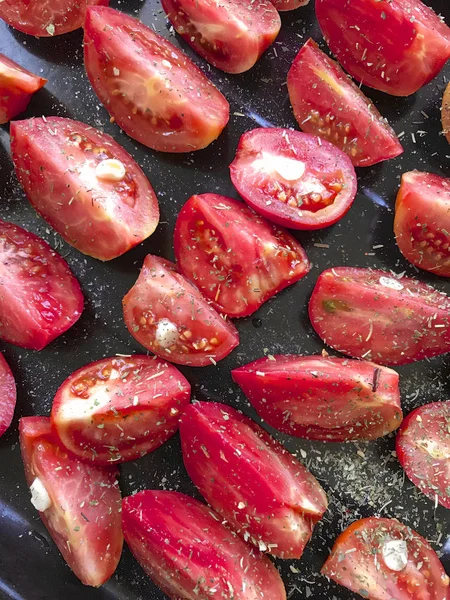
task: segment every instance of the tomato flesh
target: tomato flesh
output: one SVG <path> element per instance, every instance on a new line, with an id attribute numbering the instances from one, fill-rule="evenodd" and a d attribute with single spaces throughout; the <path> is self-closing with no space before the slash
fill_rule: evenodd
<path id="1" fill-rule="evenodd" d="M 17 397 L 15 380 L 12 372 L 7 362 L 2 354 L 0 354 L 0 433 L 0 437 L 4 434 L 11 424 L 13 418 Z"/>
<path id="2" fill-rule="evenodd" d="M 43 87 L 47 83 L 46 79 L 35 75 L 10 59 L 4 55 L 0 53 L 0 125 L 6 123 L 19 114 L 26 110 L 33 94 Z"/>
<path id="3" fill-rule="evenodd" d="M 441 116 L 442 122 L 443 132 L 448 142 L 450 143 L 450 82 L 446 88 L 443 97 L 441 109 Z"/>
<path id="4" fill-rule="evenodd" d="M 314 136 L 286 129 L 260 128 L 242 134 L 234 160 L 230 166 L 231 179 L 238 192 L 252 208 L 270 220 L 280 225 L 295 229 L 317 229 L 334 224 L 349 210 L 356 194 L 356 174 L 349 158 L 335 146 Z"/>
<path id="5" fill-rule="evenodd" d="M 294 10 L 309 3 L 309 0 L 272 0 L 271 2 L 277 10 L 281 12 L 286 11 Z"/>

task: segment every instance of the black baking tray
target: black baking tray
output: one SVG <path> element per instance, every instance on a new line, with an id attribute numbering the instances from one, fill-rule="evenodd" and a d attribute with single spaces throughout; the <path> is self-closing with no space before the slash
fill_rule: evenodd
<path id="1" fill-rule="evenodd" d="M 103 263 L 83 255 L 63 242 L 32 209 L 16 181 L 10 157 L 8 125 L 0 127 L 0 218 L 15 222 L 43 237 L 64 256 L 81 283 L 86 300 L 85 311 L 76 325 L 41 352 L 26 351 L 0 342 L 0 348 L 12 368 L 18 385 L 18 403 L 11 429 L 0 439 L 0 598 L 10 600 L 158 600 L 166 598 L 145 575 L 126 547 L 119 567 L 110 581 L 97 590 L 83 586 L 67 567 L 31 504 L 23 473 L 18 440 L 18 419 L 26 415 L 48 415 L 56 388 L 74 370 L 103 356 L 144 351 L 128 332 L 122 318 L 121 300 L 136 279 L 147 252 L 173 259 L 172 234 L 178 210 L 193 193 L 215 192 L 238 198 L 227 172 L 241 133 L 259 126 L 296 127 L 287 95 L 286 75 L 297 50 L 311 36 L 324 47 L 312 4 L 282 15 L 282 30 L 276 42 L 249 73 L 232 77 L 206 65 L 180 38 L 172 34 L 158 0 L 113 0 L 110 5 L 140 18 L 185 51 L 224 93 L 231 105 L 230 123 L 220 138 L 204 151 L 180 155 L 156 153 L 128 138 L 110 119 L 89 85 L 83 66 L 81 30 L 55 38 L 33 38 L 0 24 L 0 51 L 50 81 L 33 99 L 25 116 L 55 115 L 73 118 L 107 131 L 134 156 L 152 182 L 161 204 L 161 223 L 151 238 L 115 261 Z M 313 265 L 309 275 L 262 306 L 253 316 L 236 321 L 242 339 L 238 349 L 214 367 L 181 369 L 192 384 L 193 398 L 226 402 L 261 422 L 232 379 L 229 370 L 269 353 L 318 353 L 325 347 L 312 329 L 307 316 L 307 303 L 318 274 L 326 268 L 339 265 L 380 268 L 417 277 L 450 294 L 450 282 L 411 267 L 400 254 L 392 234 L 394 201 L 402 172 L 415 168 L 449 176 L 450 148 L 440 130 L 440 103 L 450 72 L 450 62 L 438 77 L 414 96 L 398 99 L 372 90 L 364 89 L 400 136 L 406 152 L 397 159 L 358 171 L 359 192 L 351 211 L 335 226 L 314 232 L 296 232 Z M 282 435 L 262 424 L 310 467 L 328 493 L 330 506 L 300 561 L 275 561 L 284 579 L 289 600 L 346 600 L 356 597 L 318 574 L 336 537 L 347 525 L 361 516 L 378 515 L 398 518 L 426 537 L 437 551 L 450 575 L 450 512 L 425 498 L 405 477 L 395 457 L 393 435 L 372 443 L 335 444 L 306 441 Z M 143 459 L 121 465 L 120 485 L 124 496 L 146 488 L 173 489 L 199 497 L 183 466 L 178 435 Z M 404 413 L 427 402 L 450 399 L 449 355 L 399 368 Z M 432 0 L 433 8 L 450 22 L 449 0 Z"/>

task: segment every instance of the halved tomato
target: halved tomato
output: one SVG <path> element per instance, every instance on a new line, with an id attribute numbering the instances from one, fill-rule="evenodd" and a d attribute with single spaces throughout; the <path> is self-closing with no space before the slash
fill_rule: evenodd
<path id="1" fill-rule="evenodd" d="M 279 14 L 269 0 L 260 0 L 256 3 L 252 0 L 223 0 L 219 3 L 209 0 L 162 0 L 162 6 L 176 31 L 189 45 L 212 65 L 229 73 L 241 73 L 250 69 L 278 35 L 281 25 Z"/>
<path id="2" fill-rule="evenodd" d="M 131 357 L 111 357 L 94 362 L 72 373 L 59 388 L 53 401 L 51 420 L 59 439 L 68 450 L 83 459 L 101 465 L 124 462 L 138 458 L 154 450 L 166 441 L 177 431 L 180 414 L 190 401 L 190 385 L 183 375 L 172 365 L 155 357 L 135 355 Z"/>
<path id="3" fill-rule="evenodd" d="M 150 351 L 172 362 L 194 366 L 205 366 L 213 364 L 227 356 L 239 344 L 239 336 L 235 327 L 220 316 L 207 302 L 190 282 L 178 273 L 174 264 L 156 256 L 148 255 L 145 259 L 139 278 L 123 299 L 124 320 L 128 329 L 135 339 Z"/>
<path id="4" fill-rule="evenodd" d="M 335 542 L 331 554 L 321 570 L 322 574 L 363 597 L 371 600 L 448 600 L 449 580 L 437 555 L 428 542 L 416 532 L 395 519 L 370 517 L 355 522 L 342 533 Z"/>
<path id="5" fill-rule="evenodd" d="M 310 266 L 304 250 L 294 237 L 261 218 L 241 202 L 215 194 L 204 194 L 191 197 L 179 213 L 174 231 L 174 247 L 178 265 L 182 274 L 195 283 L 205 297 L 222 313 L 235 317 L 242 317 L 252 314 L 267 300 L 279 291 L 299 280 L 308 273 Z"/>
<path id="6" fill-rule="evenodd" d="M 153 233 L 159 221 L 159 210 L 156 196 L 151 185 L 141 169 L 130 155 L 108 135 L 80 122 L 57 117 L 42 117 L 11 123 L 11 150 L 17 176 L 33 206 L 66 241 L 82 252 L 100 260 L 110 260 L 124 253 L 141 242 Z"/>
<path id="7" fill-rule="evenodd" d="M 316 0 L 316 15 L 326 42 L 342 66 L 359 81 L 368 86 L 396 96 L 407 96 L 412 94 L 435 77 L 450 57 L 450 29 L 430 8 L 418 0 Z"/>
<path id="8" fill-rule="evenodd" d="M 369 362 L 321 356 L 308 356 L 280 355 L 269 358 L 262 358 L 232 371 L 233 380 L 239 385 L 260 416 L 273 427 L 285 433 L 308 439 L 338 442 L 357 439 L 370 440 L 383 436 L 398 428 L 402 420 L 398 380 L 399 376 L 395 371 Z"/>
<path id="9" fill-rule="evenodd" d="M 6 123 L 19 114 L 26 110 L 33 94 L 43 87 L 48 81 L 44 78 L 40 77 L 25 69 L 4 55 L 0 53 L 0 124 Z M 0 2 L 0 12 L 2 4 Z"/>
<path id="10" fill-rule="evenodd" d="M 268 558 L 251 548 L 220 522 L 221 518 L 208 507 L 197 500 L 178 492 L 146 490 L 123 499 L 123 524 L 125 540 L 145 571 L 169 598 L 193 600 L 208 598 L 254 600 L 286 600 L 286 592 L 278 571 Z"/>
<path id="11" fill-rule="evenodd" d="M 21 451 L 24 464 L 26 479 L 32 494 L 32 503 L 39 512 L 42 520 L 67 563 L 74 573 L 85 585 L 100 586 L 112 576 L 120 559 L 123 542 L 121 523 L 121 496 L 115 469 L 100 468 L 85 464 L 69 455 L 56 441 L 50 425 L 50 419 L 46 417 L 23 417 L 19 425 Z"/>
<path id="12" fill-rule="evenodd" d="M 280 444 L 253 421 L 229 406 L 214 402 L 197 402 L 188 406 L 180 421 L 180 432 L 184 464 L 194 483 L 213 509 L 218 512 L 245 541 L 250 541 L 263 551 L 282 558 L 300 558 L 317 522 L 321 519 L 327 507 L 327 499 L 324 491 L 313 475 Z"/>
<path id="13" fill-rule="evenodd" d="M 398 433 L 396 440 L 396 449 L 399 460 L 408 477 L 426 496 L 450 509 L 450 402 L 435 402 L 420 407 L 414 410 L 407 416 Z"/>
<path id="14" fill-rule="evenodd" d="M 3 355 L 0 353 L 0 438 L 9 427 L 13 418 L 17 397 L 15 380 L 11 370 Z"/>
<path id="15" fill-rule="evenodd" d="M 294 10 L 309 3 L 309 0 L 271 0 L 271 2 L 279 12 Z"/>
<path id="16" fill-rule="evenodd" d="M 117 123 L 130 137 L 153 149 L 168 152 L 188 152 L 205 148 L 220 135 L 229 120 L 229 105 L 225 98 L 197 67 L 176 47 L 137 20 L 118 11 L 103 7 L 88 8 L 85 25 L 84 52 L 86 71 L 96 94 Z"/>
<path id="17" fill-rule="evenodd" d="M 314 329 L 326 344 L 349 356 L 371 360 L 382 364 L 401 365 L 450 352 L 450 298 L 443 293 L 417 280 L 407 277 L 397 278 L 389 272 L 362 268 L 336 267 L 324 271 L 318 278 L 309 303 L 309 315 Z"/>
<path id="18" fill-rule="evenodd" d="M 368 166 L 397 156 L 402 153 L 403 149 L 394 131 L 382 117 L 374 105 L 360 90 L 344 72 L 339 65 L 325 54 L 312 39 L 309 39 L 299 51 L 289 71 L 287 81 L 289 95 L 295 117 L 301 129 L 308 133 L 317 135 L 336 145 L 349 156 L 354 166 Z"/>
<path id="19" fill-rule="evenodd" d="M 230 167 L 231 179 L 238 192 L 251 207 L 270 220 L 280 225 L 295 229 L 318 229 L 334 224 L 349 210 L 356 194 L 357 184 L 355 172 L 350 160 L 344 153 L 332 144 L 317 137 L 287 129 L 267 128 L 260 128 L 244 133 L 240 139 L 235 158 Z"/>
<path id="20" fill-rule="evenodd" d="M 413 171 L 402 174 L 401 184 L 396 201 L 395 210 L 394 231 L 398 247 L 407 260 L 419 268 L 429 271 L 441 276 L 450 277 L 450 179 L 423 172 Z"/>
<path id="21" fill-rule="evenodd" d="M 44 240 L 14 224 L 0 221 L 0 338 L 8 342 L 28 349 L 41 350 L 57 337 L 70 328 L 79 318 L 83 309 L 84 299 L 78 282 L 71 272 L 67 264 Z"/>
<path id="22" fill-rule="evenodd" d="M 441 113 L 443 132 L 447 140 L 450 144 L 450 82 L 446 88 L 443 97 L 441 109 Z"/>

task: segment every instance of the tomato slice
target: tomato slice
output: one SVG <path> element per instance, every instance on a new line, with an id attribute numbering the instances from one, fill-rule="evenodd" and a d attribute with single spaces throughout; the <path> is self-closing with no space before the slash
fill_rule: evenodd
<path id="1" fill-rule="evenodd" d="M 178 214 L 174 236 L 174 247 L 178 265 L 182 274 L 195 283 L 205 298 L 209 299 L 218 311 L 234 317 L 242 317 L 252 314 L 267 300 L 281 290 L 305 276 L 311 267 L 303 249 L 294 237 L 261 218 L 241 202 L 215 194 L 203 194 L 191 197 Z"/>
<path id="2" fill-rule="evenodd" d="M 355 172 L 350 160 L 343 152 L 330 143 L 308 134 L 285 129 L 267 128 L 260 128 L 245 133 L 241 137 L 234 160 L 230 166 L 231 179 L 238 192 L 249 205 L 265 217 L 280 225 L 295 229 L 318 229 L 334 224 L 349 210 L 356 194 L 357 185 Z"/>
<path id="3" fill-rule="evenodd" d="M 82 252 L 101 260 L 110 260 L 124 253 L 150 236 L 157 226 L 159 219 L 159 210 L 156 196 L 151 185 L 141 169 L 130 155 L 108 135 L 80 122 L 58 117 L 45 117 L 11 122 L 11 150 L 17 176 L 33 206 L 67 242 Z"/>
<path id="4" fill-rule="evenodd" d="M 286 11 L 294 10 L 309 3 L 309 0 L 271 0 L 271 2 L 277 10 L 281 12 Z"/>
<path id="5" fill-rule="evenodd" d="M 370 440 L 386 435 L 399 427 L 402 417 L 398 380 L 399 376 L 395 371 L 369 362 L 321 356 L 308 356 L 280 355 L 269 358 L 262 358 L 232 371 L 233 380 L 239 385 L 260 416 L 273 427 L 285 433 L 308 439 L 338 442 L 357 439 Z"/>
<path id="6" fill-rule="evenodd" d="M 77 370 L 65 380 L 56 393 L 52 408 L 51 419 L 59 438 L 66 448 L 82 459 L 101 465 L 123 462 L 136 459 L 154 450 L 166 441 L 177 431 L 179 416 L 190 401 L 190 385 L 183 375 L 172 365 L 155 357 L 137 355 L 130 357 L 114 357 L 102 359 Z"/>
<path id="7" fill-rule="evenodd" d="M 84 299 L 78 282 L 71 272 L 67 264 L 44 240 L 14 224 L 0 221 L 0 338 L 8 342 L 28 349 L 41 350 L 57 337 L 70 328 L 79 318 L 83 309 Z"/>
<path id="8" fill-rule="evenodd" d="M 100 586 L 112 576 L 120 559 L 123 541 L 121 525 L 121 495 L 116 477 L 117 470 L 100 468 L 82 463 L 78 459 L 70 457 L 57 443 L 51 430 L 50 419 L 46 417 L 25 417 L 20 419 L 19 429 L 21 450 L 27 482 L 31 489 L 33 497 L 32 502 L 38 510 L 42 520 L 67 563 L 75 574 L 85 585 Z"/>
<path id="9" fill-rule="evenodd" d="M 212 65 L 229 73 L 241 73 L 250 69 L 276 38 L 281 26 L 281 21 L 278 13 L 270 1 L 262 0 L 256 3 L 252 0 L 221 0 L 220 4 L 209 0 L 162 0 L 162 6 L 177 33 L 197 52 Z"/>
<path id="10" fill-rule="evenodd" d="M 289 71 L 287 81 L 289 95 L 295 117 L 301 129 L 308 133 L 318 135 L 334 144 L 349 156 L 354 166 L 369 166 L 397 156 L 402 153 L 403 149 L 395 133 L 373 104 L 348 77 L 337 63 L 329 58 L 310 38 L 299 51 Z"/>
<path id="11" fill-rule="evenodd" d="M 247 600 L 286 600 L 285 588 L 278 572 L 268 558 L 255 551 L 222 524 L 219 516 L 199 501 L 178 492 L 146 490 L 123 499 L 123 524 L 125 540 L 145 571 L 169 598 L 193 600 L 200 598 L 241 598 Z"/>
<path id="12" fill-rule="evenodd" d="M 216 402 L 198 402 L 188 406 L 180 421 L 180 432 L 184 464 L 194 483 L 213 509 L 218 512 L 245 541 L 250 541 L 263 551 L 282 558 L 300 558 L 312 534 L 314 526 L 322 517 L 327 507 L 327 499 L 325 493 L 313 475 L 275 440 L 253 421 L 231 407 Z"/>
<path id="13" fill-rule="evenodd" d="M 339 351 L 350 356 L 375 361 L 382 364 L 401 365 L 450 352 L 450 299 L 443 293 L 417 280 L 408 277 L 396 278 L 390 272 L 360 268 L 336 267 L 324 271 L 317 280 L 309 305 L 309 314 L 313 327 L 325 343 Z"/>
<path id="14" fill-rule="evenodd" d="M 33 94 L 43 87 L 47 82 L 47 80 L 35 75 L 10 59 L 4 55 L 0 53 L 0 124 L 6 123 L 19 114 L 26 110 Z"/>
<path id="15" fill-rule="evenodd" d="M 205 148 L 220 135 L 229 120 L 229 105 L 225 98 L 195 65 L 176 47 L 137 20 L 118 11 L 103 7 L 88 8 L 85 26 L 84 52 L 87 74 L 97 95 L 120 127 L 131 137 L 153 149 L 168 152 L 188 152 Z"/>
<path id="16" fill-rule="evenodd" d="M 395 519 L 369 517 L 355 522 L 342 533 L 335 542 L 330 556 L 320 572 L 341 585 L 369 600 L 447 600 L 449 591 L 449 579 L 437 555 L 428 542 L 416 532 Z"/>
<path id="17" fill-rule="evenodd" d="M 450 28 L 427 6 L 418 0 L 316 0 L 316 15 L 326 42 L 342 66 L 356 79 L 368 86 L 396 96 L 407 96 L 415 92 L 434 78 L 450 57 Z"/>
<path id="18" fill-rule="evenodd" d="M 442 102 L 441 111 L 442 122 L 443 132 L 448 142 L 450 143 L 450 82 L 446 88 L 444 93 Z"/>
<path id="19" fill-rule="evenodd" d="M 0 354 L 0 436 L 1 437 L 9 427 L 13 418 L 17 397 L 15 380 L 12 372 L 7 362 L 2 354 Z"/>

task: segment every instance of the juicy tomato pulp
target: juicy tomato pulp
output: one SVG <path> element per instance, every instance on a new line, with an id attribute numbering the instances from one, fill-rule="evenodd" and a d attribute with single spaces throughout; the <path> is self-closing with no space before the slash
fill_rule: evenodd
<path id="1" fill-rule="evenodd" d="M 269 358 L 262 358 L 232 371 L 233 380 L 240 386 L 260 416 L 273 427 L 285 433 L 303 438 L 336 442 L 359 439 L 370 440 L 383 436 L 398 428 L 402 420 L 402 414 L 398 384 L 399 376 L 395 371 L 364 361 L 317 356 L 302 357 L 291 355 L 282 355 Z"/>
<path id="2" fill-rule="evenodd" d="M 450 30 L 431 9 L 418 0 L 316 0 L 316 15 L 326 42 L 342 66 L 356 79 L 368 86 L 396 96 L 407 96 L 412 94 L 435 77 L 450 57 Z"/>
<path id="3" fill-rule="evenodd" d="M 125 540 L 145 571 L 169 598 L 241 598 L 247 600 L 286 600 L 285 588 L 278 572 L 270 560 L 251 548 L 221 523 L 220 517 L 202 503 L 181 493 L 168 491 L 145 490 L 123 500 L 123 524 Z"/>
<path id="4" fill-rule="evenodd" d="M 43 87 L 47 83 L 46 79 L 39 77 L 28 71 L 4 55 L 0 53 L 0 124 L 4 124 L 22 112 L 26 110 L 33 94 Z M 1 8 L 2 3 L 0 3 L 0 12 Z"/>
<path id="5" fill-rule="evenodd" d="M 104 358 L 75 371 L 59 388 L 54 399 L 51 416 L 52 423 L 62 443 L 74 454 L 85 460 L 104 465 L 136 459 L 156 449 L 177 431 L 179 416 L 190 401 L 190 386 L 187 380 L 173 365 L 153 357 L 139 356 Z"/>
<path id="6" fill-rule="evenodd" d="M 445 277 L 450 277 L 450 180 L 433 174 L 415 171 L 402 174 L 401 184 L 397 197 L 395 209 L 394 231 L 399 249 L 408 261 L 420 268 Z"/>
<path id="7" fill-rule="evenodd" d="M 309 39 L 298 53 L 289 71 L 287 80 L 289 95 L 295 117 L 301 129 L 308 133 L 317 135 L 336 145 L 349 156 L 354 166 L 368 166 L 397 156 L 404 151 L 393 130 L 383 118 L 373 104 L 348 77 L 338 64 L 321 51 L 313 40 Z"/>
<path id="8" fill-rule="evenodd" d="M 314 328 L 323 341 L 340 352 L 356 358 L 363 358 L 383 364 L 401 365 L 450 352 L 450 299 L 444 294 L 417 280 L 406 277 L 394 278 L 391 273 L 377 270 L 342 267 L 336 267 L 325 271 L 318 278 L 309 305 L 309 315 Z"/>
<path id="9" fill-rule="evenodd" d="M 229 105 L 224 97 L 195 65 L 176 47 L 137 20 L 113 9 L 101 7 L 88 9 L 85 27 L 84 52 L 87 74 L 96 93 L 119 126 L 130 136 L 145 145 L 156 150 L 171 152 L 188 152 L 206 147 L 219 136 L 229 119 Z"/>
<path id="10" fill-rule="evenodd" d="M 240 140 L 235 158 L 230 167 L 231 179 L 238 192 L 251 207 L 270 220 L 280 225 L 295 229 L 317 229 L 334 224 L 349 210 L 356 194 L 357 185 L 355 171 L 348 157 L 336 147 L 329 143 L 311 135 L 285 129 L 261 128 L 244 133 Z"/>
<path id="11" fill-rule="evenodd" d="M 443 132 L 447 140 L 450 144 L 450 82 L 446 88 L 444 93 L 442 102 L 441 111 L 442 122 Z"/>
<path id="12" fill-rule="evenodd" d="M 19 428 L 21 449 L 27 483 L 31 487 L 37 479 L 48 495 L 50 504 L 40 512 L 40 517 L 70 568 L 85 585 L 100 586 L 112 576 L 121 556 L 123 541 L 121 522 L 121 495 L 116 476 L 118 472 L 114 469 L 107 469 L 85 464 L 70 456 L 56 441 L 51 430 L 50 419 L 46 417 L 25 417 L 20 420 Z M 39 499 L 43 501 L 42 491 Z"/>
<path id="13" fill-rule="evenodd" d="M 331 554 L 320 572 L 341 585 L 369 600 L 385 600 L 389 599 L 404 600 L 447 600 L 449 591 L 449 579 L 432 547 L 418 533 L 394 519 L 372 517 L 356 521 L 339 536 L 334 545 Z"/>
<path id="14" fill-rule="evenodd" d="M 224 320 L 207 302 L 193 285 L 176 271 L 175 265 L 164 259 L 149 254 L 145 259 L 139 278 L 123 300 L 124 318 L 128 329 L 135 339 L 152 352 L 172 362 L 194 366 L 205 366 L 213 364 L 228 355 L 239 343 L 238 332 L 232 324 Z"/>
<path id="15" fill-rule="evenodd" d="M 72 326 L 79 318 L 83 309 L 83 296 L 78 282 L 71 272 L 66 262 L 43 240 L 31 233 L 13 224 L 0 221 L 0 338 L 10 343 L 29 349 L 40 350 Z"/>
<path id="16" fill-rule="evenodd" d="M 9 366 L 2 354 L 0 354 L 0 437 L 4 434 L 11 424 L 14 413 L 17 398 L 15 379 Z"/>
<path id="17" fill-rule="evenodd" d="M 208 0 L 162 0 L 162 6 L 175 29 L 189 45 L 214 66 L 230 73 L 241 73 L 250 69 L 278 35 L 281 25 L 281 21 L 277 11 L 269 0 L 261 0 L 256 3 L 252 0 L 223 0 L 219 3 Z"/>
<path id="18" fill-rule="evenodd" d="M 188 406 L 180 421 L 180 432 L 184 464 L 194 483 L 210 505 L 216 510 L 245 541 L 250 541 L 263 551 L 282 558 L 299 558 L 312 534 L 314 526 L 322 517 L 327 507 L 327 499 L 324 491 L 310 472 L 257 424 L 231 407 L 216 402 L 199 402 Z"/>
<path id="19" fill-rule="evenodd" d="M 195 283 L 205 297 L 211 301 L 217 310 L 230 316 L 239 317 L 250 315 L 274 294 L 305 276 L 309 270 L 309 262 L 302 247 L 292 236 L 264 220 L 242 203 L 216 194 L 204 194 L 191 197 L 179 213 L 174 234 L 174 247 L 178 265 L 182 274 Z"/>
<path id="20" fill-rule="evenodd" d="M 399 460 L 409 479 L 427 496 L 434 501 L 436 500 L 446 508 L 450 508 L 450 402 L 435 402 L 418 408 L 410 413 L 406 418 L 399 431 L 396 441 L 396 449 Z"/>
<path id="21" fill-rule="evenodd" d="M 11 122 L 11 150 L 17 176 L 33 206 L 66 241 L 82 252 L 101 260 L 110 260 L 120 255 L 141 242 L 153 233 L 159 221 L 159 211 L 157 199 L 151 185 L 138 165 L 128 153 L 108 135 L 77 121 L 56 117 L 50 117 Z M 107 169 L 108 165 L 117 165 L 116 172 Z"/>

